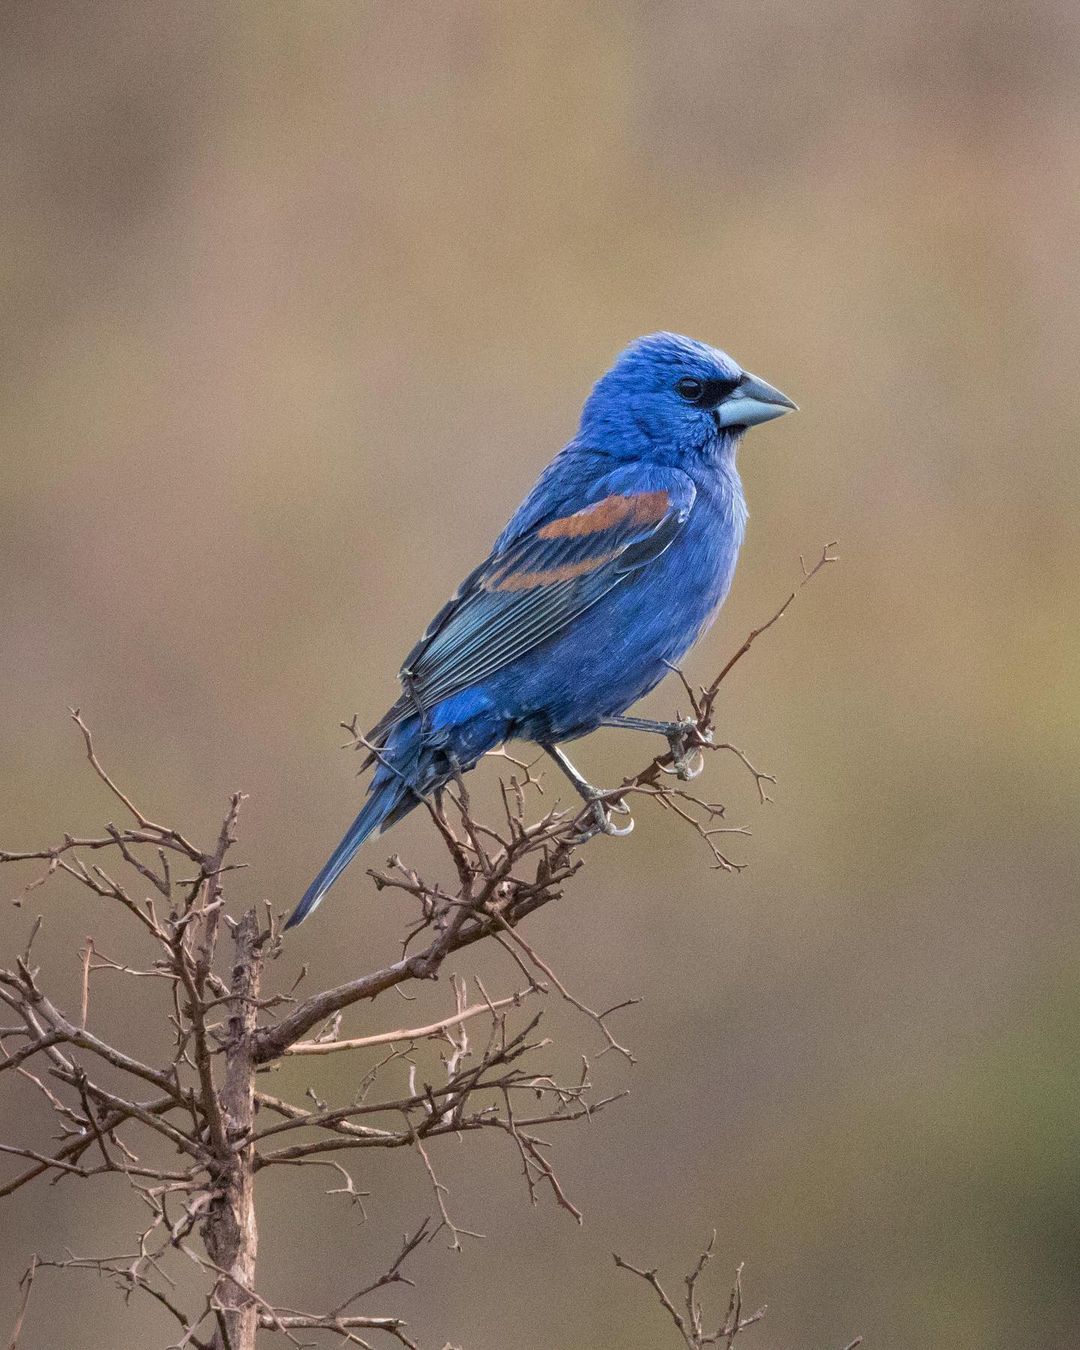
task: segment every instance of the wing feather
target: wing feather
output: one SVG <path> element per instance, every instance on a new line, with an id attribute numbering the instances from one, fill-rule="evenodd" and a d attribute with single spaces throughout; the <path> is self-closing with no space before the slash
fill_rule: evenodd
<path id="1" fill-rule="evenodd" d="M 688 518 L 696 494 L 690 478 L 674 469 L 652 469 L 643 485 L 641 471 L 626 466 L 597 483 L 583 506 L 576 510 L 551 511 L 520 537 L 509 541 L 470 574 L 438 614 L 402 665 L 403 694 L 369 735 L 379 745 L 389 730 L 411 712 L 423 710 L 482 680 L 548 640 L 670 545 Z"/>

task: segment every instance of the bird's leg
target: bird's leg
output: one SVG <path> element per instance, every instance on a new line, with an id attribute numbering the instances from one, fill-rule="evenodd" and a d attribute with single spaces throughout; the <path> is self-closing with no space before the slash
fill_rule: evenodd
<path id="1" fill-rule="evenodd" d="M 711 744 L 713 739 L 710 731 L 702 731 L 694 719 L 688 718 L 673 722 L 666 722 L 630 716 L 615 716 L 602 720 L 602 726 L 650 732 L 662 735 L 667 739 L 673 759 L 673 766 L 678 777 L 684 781 L 697 777 L 703 770 L 703 758 L 700 748 L 702 744 Z"/>
<path id="2" fill-rule="evenodd" d="M 629 810 L 624 803 L 605 803 L 606 792 L 592 785 L 582 776 L 562 750 L 556 744 L 544 743 L 542 747 L 560 767 L 584 801 L 590 806 L 593 823 L 581 836 L 580 843 L 598 832 L 613 836 L 626 836 L 634 829 L 632 816 L 624 827 L 618 827 L 611 821 L 609 809 L 628 816 Z"/>

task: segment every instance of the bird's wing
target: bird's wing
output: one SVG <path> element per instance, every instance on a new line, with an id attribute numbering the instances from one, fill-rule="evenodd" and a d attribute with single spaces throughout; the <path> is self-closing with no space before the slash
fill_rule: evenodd
<path id="1" fill-rule="evenodd" d="M 368 736 L 379 745 L 388 731 L 410 713 L 423 710 L 476 683 L 553 637 L 614 587 L 662 553 L 676 537 L 690 514 L 696 493 L 690 477 L 674 469 L 624 466 L 596 482 L 582 495 L 577 510 L 566 502 L 496 551 L 468 576 L 430 625 L 401 668 L 402 695 Z"/>

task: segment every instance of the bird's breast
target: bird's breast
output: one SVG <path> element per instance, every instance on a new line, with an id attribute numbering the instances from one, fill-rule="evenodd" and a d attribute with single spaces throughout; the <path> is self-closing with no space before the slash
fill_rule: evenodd
<path id="1" fill-rule="evenodd" d="M 621 713 L 651 690 L 685 654 L 710 624 L 729 590 L 747 518 L 741 492 L 709 491 L 699 494 L 686 525 L 663 554 L 631 573 L 534 656 L 507 669 L 497 699 L 519 735 L 532 739 L 567 739 L 593 729 L 603 718 Z"/>

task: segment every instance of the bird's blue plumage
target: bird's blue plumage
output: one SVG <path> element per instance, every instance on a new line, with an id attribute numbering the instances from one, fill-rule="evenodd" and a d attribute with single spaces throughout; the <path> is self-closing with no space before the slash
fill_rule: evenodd
<path id="1" fill-rule="evenodd" d="M 402 695 L 369 734 L 378 751 L 365 806 L 287 922 L 293 927 L 313 910 L 368 836 L 400 819 L 426 795 L 512 737 L 551 744 L 581 736 L 621 713 L 655 686 L 709 625 L 728 592 L 744 530 L 747 512 L 734 455 L 745 428 L 795 406 L 765 382 L 746 374 L 725 353 L 674 334 L 655 334 L 632 344 L 594 388 L 585 405 L 578 434 L 549 465 L 485 558 L 438 614 L 401 667 Z"/>

